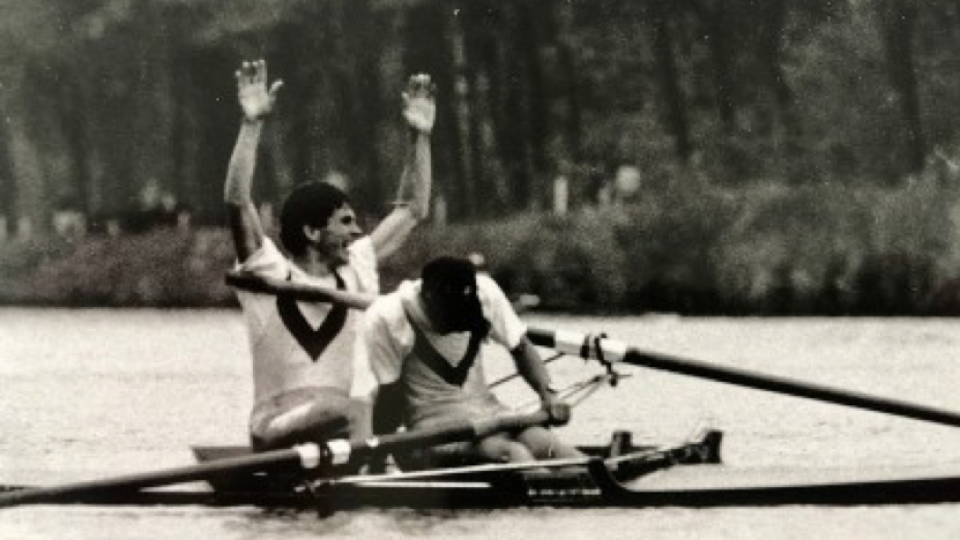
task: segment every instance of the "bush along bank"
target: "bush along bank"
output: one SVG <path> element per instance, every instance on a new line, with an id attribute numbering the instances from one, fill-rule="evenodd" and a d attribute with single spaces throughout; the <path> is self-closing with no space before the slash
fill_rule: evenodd
<path id="1" fill-rule="evenodd" d="M 535 294 L 541 299 L 540 309 L 576 313 L 621 313 L 672 312 L 687 314 L 779 315 L 960 315 L 960 208 L 957 190 L 936 180 L 920 178 L 899 187 L 840 187 L 827 184 L 798 187 L 759 184 L 733 189 L 687 185 L 619 207 L 585 209 L 562 217 L 530 213 L 470 224 L 422 227 L 404 249 L 383 263 L 383 290 L 392 290 L 402 279 L 418 276 L 420 266 L 433 256 L 482 254 L 490 272 L 510 294 Z M 125 237 L 90 236 L 75 240 L 9 241 L 0 246 L 0 303 L 22 305 L 148 307 L 222 307 L 236 305 L 232 292 L 223 284 L 223 274 L 234 263 L 229 234 L 220 228 L 181 230 L 170 228 Z"/>

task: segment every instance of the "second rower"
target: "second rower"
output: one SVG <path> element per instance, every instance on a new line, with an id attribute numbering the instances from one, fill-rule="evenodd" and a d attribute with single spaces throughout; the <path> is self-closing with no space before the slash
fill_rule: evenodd
<path id="1" fill-rule="evenodd" d="M 558 399 L 550 383 L 550 377 L 535 347 L 526 336 L 526 328 L 497 284 L 486 275 L 477 275 L 474 265 L 467 259 L 440 257 L 423 267 L 421 281 L 404 281 L 395 292 L 379 297 L 365 313 L 355 353 L 356 368 L 352 396 L 368 402 L 367 413 L 354 436 L 382 433 L 401 421 L 409 430 L 490 418 L 508 410 L 488 388 L 483 368 L 484 358 L 496 347 L 505 347 L 510 353 L 519 373 L 540 398 L 542 407 L 556 417 L 569 416 L 569 407 Z M 537 426 L 514 433 L 499 433 L 472 443 L 458 443 L 439 447 L 430 452 L 425 466 L 456 465 L 478 461 L 523 462 L 539 459 L 581 457 L 579 450 L 561 442 L 551 430 Z M 396 417 L 394 422 L 384 418 L 392 414 Z"/>

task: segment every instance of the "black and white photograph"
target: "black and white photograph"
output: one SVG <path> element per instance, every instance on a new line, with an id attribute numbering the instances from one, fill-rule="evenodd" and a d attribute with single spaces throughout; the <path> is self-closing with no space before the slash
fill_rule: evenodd
<path id="1" fill-rule="evenodd" d="M 960 532 L 960 0 L 0 0 L 0 539 L 457 539 L 947 540 Z"/>

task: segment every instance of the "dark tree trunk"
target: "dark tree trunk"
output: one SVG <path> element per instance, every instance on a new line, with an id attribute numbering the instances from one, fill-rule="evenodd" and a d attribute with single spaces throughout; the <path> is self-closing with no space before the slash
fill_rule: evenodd
<path id="1" fill-rule="evenodd" d="M 799 123 L 793 107 L 794 96 L 791 88 L 786 79 L 782 64 L 783 35 L 789 9 L 784 0 L 767 0 L 763 7 L 761 34 L 758 50 L 761 66 L 765 73 L 765 78 L 772 92 L 780 121 L 787 134 L 796 135 L 799 131 Z"/>
<path id="2" fill-rule="evenodd" d="M 506 137 L 504 148 L 508 153 L 504 157 L 504 163 L 512 189 L 513 201 L 517 208 L 526 208 L 531 204 L 533 193 L 531 182 L 532 158 L 531 154 L 532 128 L 529 102 L 528 57 L 518 52 L 529 46 L 529 37 L 522 35 L 523 25 L 522 14 L 515 4 L 509 4 L 504 7 L 505 48 L 503 52 L 505 73 L 502 77 L 506 92 L 500 133 Z"/>
<path id="3" fill-rule="evenodd" d="M 192 97 L 187 104 L 187 118 L 191 129 L 184 137 L 185 152 L 184 163 L 192 179 L 189 198 L 193 206 L 194 214 L 201 223 L 223 223 L 223 186 L 229 158 L 240 126 L 241 114 L 236 93 L 236 83 L 231 75 L 237 67 L 238 58 L 233 52 L 213 47 L 203 47 L 189 51 L 189 62 L 181 66 L 190 82 L 188 86 Z M 272 128 L 286 112 L 296 110 L 289 101 L 290 94 L 285 94 L 280 97 L 279 115 L 275 113 L 267 123 Z"/>
<path id="4" fill-rule="evenodd" d="M 559 77 L 562 82 L 559 92 L 565 104 L 563 119 L 563 131 L 566 150 L 569 159 L 574 163 L 580 162 L 582 155 L 582 117 L 581 104 L 578 85 L 578 74 L 574 51 L 570 38 L 574 21 L 573 8 L 569 2 L 561 2 L 558 8 L 557 19 L 557 60 Z"/>
<path id="5" fill-rule="evenodd" d="M 0 238 L 15 231 L 15 225 L 19 217 L 17 204 L 18 194 L 15 169 L 11 157 L 11 139 L 6 122 L 0 122 L 0 193 L 4 194 L 0 201 L 0 212 L 6 220 L 4 230 L 0 231 Z"/>
<path id="6" fill-rule="evenodd" d="M 729 32 L 730 28 L 728 0 L 701 0 L 692 2 L 705 29 L 712 60 L 717 107 L 722 126 L 727 133 L 732 133 L 736 126 L 736 107 L 732 77 L 733 55 L 730 42 L 731 38 Z M 667 2 L 672 6 L 672 2 Z"/>
<path id="7" fill-rule="evenodd" d="M 676 154 L 681 161 L 685 162 L 689 159 L 692 149 L 684 94 L 679 83 L 679 78 L 674 55 L 674 37 L 671 22 L 672 4 L 668 1 L 654 0 L 651 5 L 651 24 L 653 31 L 653 48 L 661 90 L 667 109 L 666 117 L 669 131 L 673 135 Z"/>
<path id="8" fill-rule="evenodd" d="M 349 160 L 354 176 L 359 176 L 358 196 L 365 200 L 381 203 L 384 199 L 384 187 L 377 150 L 377 121 L 385 112 L 380 99 L 381 93 L 378 64 L 381 46 L 377 17 L 371 12 L 368 0 L 352 0 L 344 6 L 344 32 L 350 46 L 345 63 L 343 82 L 344 111 L 350 111 L 342 123 L 347 135 Z M 400 95 L 396 91 L 391 110 L 396 111 Z"/>
<path id="9" fill-rule="evenodd" d="M 194 131 L 190 121 L 189 113 L 190 94 L 189 90 L 190 80 L 183 69 L 173 69 L 171 89 L 174 106 L 172 122 L 171 165 L 172 174 L 171 187 L 178 201 L 183 205 L 190 206 L 191 198 L 189 184 L 200 179 L 193 179 L 188 163 L 190 163 L 188 140 Z M 178 48 L 173 54 L 175 66 L 183 66 L 186 55 Z"/>
<path id="10" fill-rule="evenodd" d="M 475 122 L 473 72 L 466 53 L 464 13 L 468 10 L 465 6 L 426 2 L 405 11 L 405 57 L 403 61 L 408 73 L 424 72 L 433 75 L 438 87 L 437 120 L 433 137 L 435 164 L 434 176 L 437 181 L 437 191 L 445 193 L 451 219 L 469 218 L 477 214 L 477 189 L 479 171 L 475 165 L 479 149 L 471 133 Z"/>
<path id="11" fill-rule="evenodd" d="M 485 144 L 483 134 L 484 128 L 490 121 L 489 112 L 484 105 L 487 97 L 485 93 L 489 91 L 489 81 L 477 56 L 477 48 L 468 29 L 461 27 L 458 41 L 460 50 L 457 62 L 457 72 L 461 74 L 458 86 L 460 103 L 463 111 L 462 126 L 463 140 L 469 142 L 464 151 L 465 170 L 470 172 L 468 187 L 470 216 L 482 215 L 490 211 L 491 206 L 495 205 L 491 184 L 484 158 L 492 156 Z"/>
<path id="12" fill-rule="evenodd" d="M 437 65 L 431 74 L 438 87 L 437 118 L 432 142 L 435 156 L 434 179 L 448 179 L 438 183 L 436 192 L 442 192 L 448 204 L 449 217 L 470 217 L 476 214 L 476 201 L 466 194 L 472 193 L 475 180 L 473 161 L 474 152 L 469 133 L 469 124 L 472 113 L 469 106 L 468 93 L 470 92 L 464 47 L 464 31 L 461 19 L 453 18 L 445 28 L 444 41 L 449 44 L 449 56 L 442 65 Z"/>
<path id="13" fill-rule="evenodd" d="M 478 192 L 483 194 L 477 204 L 482 215 L 489 216 L 510 207 L 512 203 L 512 180 L 503 170 L 510 151 L 507 145 L 510 123 L 504 113 L 505 94 L 504 90 L 506 55 L 503 43 L 507 36 L 503 35 L 503 14 L 500 7 L 489 3 L 472 5 L 464 25 L 464 40 L 468 64 L 472 67 L 469 88 L 473 89 L 473 109 L 476 120 L 471 126 L 471 138 L 475 141 L 476 151 L 472 153 L 473 158 L 472 167 L 479 172 Z"/>
<path id="14" fill-rule="evenodd" d="M 548 192 L 547 177 L 549 170 L 546 147 L 550 128 L 548 114 L 549 98 L 545 86 L 545 77 L 541 53 L 544 45 L 543 28 L 544 13 L 550 8 L 549 3 L 542 0 L 519 0 L 518 35 L 520 39 L 520 50 L 524 52 L 525 73 L 526 77 L 525 108 L 528 112 L 529 122 L 529 155 L 526 174 L 530 192 L 527 203 L 527 207 L 540 208 L 546 203 Z"/>
<path id="15" fill-rule="evenodd" d="M 86 132 L 90 120 L 87 116 L 88 106 L 86 99 L 87 92 L 84 83 L 85 79 L 76 77 L 70 68 L 60 67 L 63 78 L 58 86 L 57 111 L 71 163 L 72 189 L 73 199 L 77 206 L 75 210 L 81 211 L 86 215 L 90 215 L 97 210 L 91 199 L 91 187 L 92 183 L 90 157 L 92 153 L 89 144 L 90 138 Z"/>
<path id="16" fill-rule="evenodd" d="M 469 20 L 474 22 L 467 33 L 471 62 L 482 74 L 481 79 L 482 95 L 477 104 L 480 114 L 478 141 L 482 146 L 484 159 L 483 168 L 485 181 L 483 185 L 484 213 L 494 214 L 507 208 L 524 206 L 526 200 L 526 132 L 527 126 L 523 103 L 524 73 L 522 59 L 518 58 L 516 35 L 517 13 L 512 5 L 488 2 L 472 5 Z"/>
<path id="17" fill-rule="evenodd" d="M 887 59 L 887 66 L 892 84 L 898 95 L 905 128 L 907 171 L 916 172 L 924 167 L 925 143 L 920 112 L 921 111 L 914 60 L 913 43 L 918 8 L 909 0 L 883 0 L 878 6 Z"/>

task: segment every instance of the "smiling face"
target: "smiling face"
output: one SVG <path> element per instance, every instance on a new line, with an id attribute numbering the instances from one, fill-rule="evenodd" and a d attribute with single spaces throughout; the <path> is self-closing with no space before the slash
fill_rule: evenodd
<path id="1" fill-rule="evenodd" d="M 359 226 L 355 212 L 349 205 L 345 204 L 332 213 L 325 228 L 316 228 L 308 225 L 304 227 L 304 233 L 310 241 L 310 245 L 320 260 L 324 261 L 334 267 L 346 264 L 349 260 L 348 248 L 352 242 L 361 237 L 363 233 Z"/>

